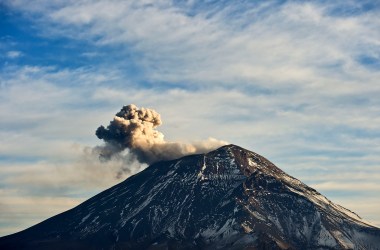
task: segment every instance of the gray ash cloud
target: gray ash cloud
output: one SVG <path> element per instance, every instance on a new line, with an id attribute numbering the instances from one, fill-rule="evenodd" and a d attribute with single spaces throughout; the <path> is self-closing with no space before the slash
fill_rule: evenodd
<path id="1" fill-rule="evenodd" d="M 104 140 L 105 145 L 97 147 L 101 158 L 106 159 L 112 158 L 115 154 L 119 154 L 127 150 L 136 157 L 139 162 L 150 164 L 158 161 L 175 159 L 187 155 L 208 152 L 228 143 L 211 138 L 204 140 L 191 143 L 173 142 L 165 141 L 163 134 L 156 129 L 162 124 L 161 115 L 153 109 L 143 108 L 139 108 L 135 105 L 131 104 L 123 107 L 115 116 L 107 127 L 101 126 L 95 131 L 98 138 Z"/>

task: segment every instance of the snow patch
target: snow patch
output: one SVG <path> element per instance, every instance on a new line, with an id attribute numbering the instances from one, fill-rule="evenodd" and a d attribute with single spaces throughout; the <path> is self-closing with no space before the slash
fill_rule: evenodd
<path id="1" fill-rule="evenodd" d="M 208 178 L 203 175 L 205 174 L 203 174 L 206 169 L 206 159 L 204 155 L 203 158 L 203 164 L 201 169 L 197 176 L 199 178 L 197 179 L 204 180 Z"/>
<path id="2" fill-rule="evenodd" d="M 89 213 L 89 214 L 82 218 L 82 219 L 79 225 L 83 223 L 90 217 L 92 213 Z"/>
<path id="3" fill-rule="evenodd" d="M 338 231 L 333 231 L 330 233 L 332 233 L 334 237 L 338 242 L 340 245 L 346 249 L 354 249 L 354 244 L 346 237 L 340 232 Z"/>
<path id="4" fill-rule="evenodd" d="M 319 236 L 317 237 L 318 241 L 318 245 L 326 247 L 336 247 L 337 243 L 335 239 L 326 229 L 322 224 L 319 232 Z"/>
<path id="5" fill-rule="evenodd" d="M 249 166 L 254 167 L 258 167 L 258 164 L 250 158 L 248 158 L 248 162 Z"/>

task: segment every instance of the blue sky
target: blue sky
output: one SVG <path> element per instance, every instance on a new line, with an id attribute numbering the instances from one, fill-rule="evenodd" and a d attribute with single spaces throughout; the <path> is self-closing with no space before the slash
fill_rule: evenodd
<path id="1" fill-rule="evenodd" d="M 59 212 L 65 211 L 100 191 L 122 180 L 113 178 L 123 162 L 100 163 L 88 153 L 90 148 L 102 143 L 95 137 L 95 130 L 101 124 L 106 125 L 123 105 L 132 103 L 157 110 L 161 114 L 164 124 L 158 129 L 165 134 L 166 140 L 187 142 L 212 137 L 242 146 L 263 155 L 285 171 L 313 187 L 332 200 L 356 212 L 365 219 L 380 226 L 380 126 L 380 1 L 149 1 L 88 0 L 84 1 L 6 0 L 0 2 L 0 236 L 23 229 Z M 130 174 L 139 170 L 135 165 Z"/>

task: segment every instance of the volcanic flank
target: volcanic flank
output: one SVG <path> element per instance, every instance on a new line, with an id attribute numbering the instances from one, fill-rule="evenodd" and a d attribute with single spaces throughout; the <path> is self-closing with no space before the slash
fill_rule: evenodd
<path id="1" fill-rule="evenodd" d="M 332 202 L 313 189 L 285 173 L 269 161 L 257 154 L 234 145 L 227 145 L 208 153 L 186 156 L 178 159 L 156 163 L 119 184 L 97 195 L 76 207 L 21 232 L 0 238 L 0 249 L 380 249 L 380 229 L 371 225 L 352 212 Z"/>

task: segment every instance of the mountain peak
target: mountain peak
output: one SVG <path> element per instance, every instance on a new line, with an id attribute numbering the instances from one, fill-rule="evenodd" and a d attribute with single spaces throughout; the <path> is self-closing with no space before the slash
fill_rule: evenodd
<path id="1" fill-rule="evenodd" d="M 243 249 L 247 248 L 261 249 L 376 249 L 380 244 L 380 229 L 372 226 L 350 211 L 332 202 L 313 189 L 285 173 L 264 157 L 235 145 L 230 144 L 208 153 L 188 156 L 175 160 L 156 163 L 119 184 L 99 194 L 71 210 L 51 218 L 24 231 L 0 239 L 0 249 L 65 249 L 69 248 L 84 249 L 116 249 L 120 248 L 133 249 Z"/>
<path id="2" fill-rule="evenodd" d="M 221 147 L 204 155 L 206 156 L 204 157 L 216 160 L 223 158 L 225 160 L 229 159 L 232 163 L 228 167 L 235 167 L 239 169 L 245 176 L 249 176 L 257 171 L 270 173 L 274 175 L 279 175 L 286 174 L 282 170 L 278 168 L 271 162 L 262 156 L 258 154 L 233 144 L 229 144 Z"/>

